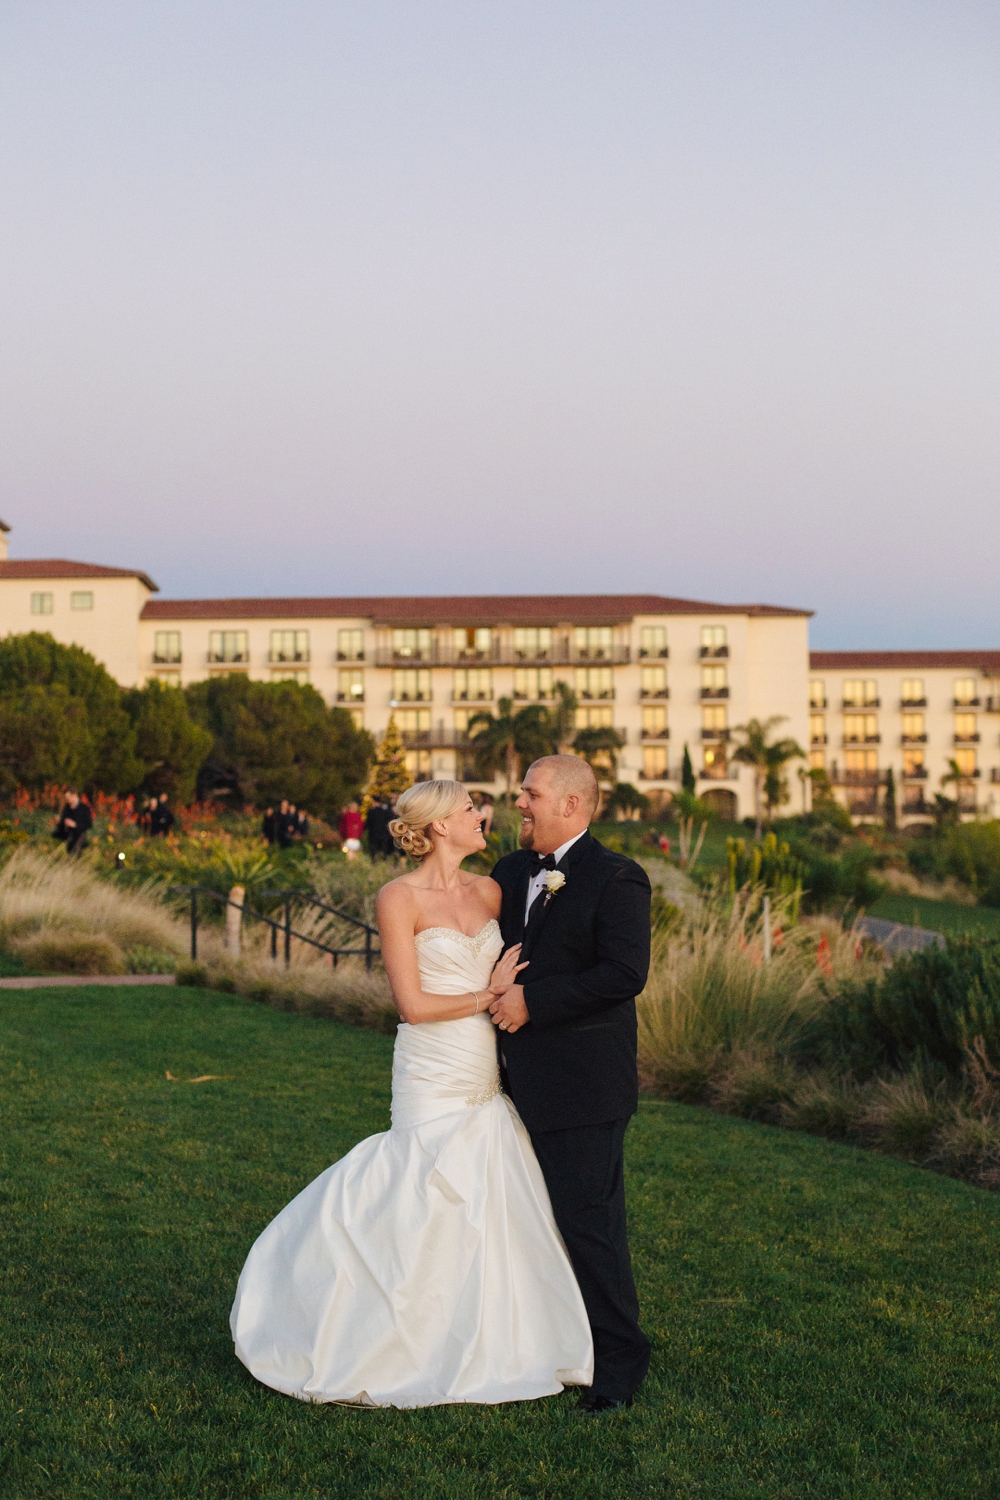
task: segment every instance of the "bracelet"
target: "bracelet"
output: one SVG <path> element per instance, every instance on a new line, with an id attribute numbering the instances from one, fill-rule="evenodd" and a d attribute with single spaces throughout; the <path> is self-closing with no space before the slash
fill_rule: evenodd
<path id="1" fill-rule="evenodd" d="M 478 992 L 471 992 L 473 995 L 476 1003 L 475 1008 L 474 1015 L 478 1015 L 478 1013 L 480 1006 L 480 998 Z"/>

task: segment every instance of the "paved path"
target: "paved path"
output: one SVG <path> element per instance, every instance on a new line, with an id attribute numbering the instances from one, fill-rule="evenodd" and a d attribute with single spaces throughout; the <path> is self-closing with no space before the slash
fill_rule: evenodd
<path id="1" fill-rule="evenodd" d="M 95 976 L 57 975 L 45 976 L 21 976 L 0 978 L 0 989 L 23 989 L 40 987 L 148 985 L 173 985 L 176 977 L 172 974 L 136 975 L 127 975 Z"/>

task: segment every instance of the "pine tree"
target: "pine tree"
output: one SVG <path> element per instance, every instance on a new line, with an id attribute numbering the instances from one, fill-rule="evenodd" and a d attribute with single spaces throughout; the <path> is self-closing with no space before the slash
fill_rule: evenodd
<path id="1" fill-rule="evenodd" d="M 694 774 L 692 762 L 688 746 L 685 744 L 683 753 L 681 778 L 682 790 L 686 793 L 693 795 L 696 793 L 696 779 Z"/>
<path id="2" fill-rule="evenodd" d="M 365 816 L 373 803 L 379 801 L 390 801 L 393 797 L 406 790 L 413 784 L 406 765 L 404 749 L 392 715 L 380 744 L 362 799 L 361 812 Z"/>

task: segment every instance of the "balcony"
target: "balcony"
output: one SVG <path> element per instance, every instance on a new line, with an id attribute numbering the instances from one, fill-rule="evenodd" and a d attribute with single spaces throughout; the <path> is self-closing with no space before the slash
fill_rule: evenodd
<path id="1" fill-rule="evenodd" d="M 900 737 L 902 745 L 919 744 L 923 744 L 927 742 L 928 737 L 926 733 L 918 734 L 904 734 Z"/>
<path id="2" fill-rule="evenodd" d="M 908 770 L 904 769 L 902 775 L 905 781 L 923 780 L 927 779 L 929 773 L 927 767 L 914 767 Z"/>
<path id="3" fill-rule="evenodd" d="M 729 656 L 729 649 L 727 645 L 716 647 L 712 647 L 702 646 L 699 653 L 700 659 L 727 659 Z"/>
<path id="4" fill-rule="evenodd" d="M 432 642 L 427 646 L 400 651 L 386 646 L 378 647 L 374 654 L 374 665 L 383 667 L 415 665 L 422 666 L 504 665 L 513 666 L 532 664 L 572 666 L 598 663 L 606 665 L 627 665 L 632 658 L 629 646 L 576 648 L 569 641 L 561 640 L 547 648 L 521 649 L 495 643 L 487 650 L 483 651 Z"/>
<path id="5" fill-rule="evenodd" d="M 644 741 L 657 741 L 668 740 L 670 736 L 670 730 L 667 725 L 660 729 L 650 729 L 642 728 L 640 738 Z"/>
<path id="6" fill-rule="evenodd" d="M 234 652 L 230 653 L 222 652 L 214 653 L 210 651 L 207 654 L 207 661 L 210 666 L 249 666 L 249 652 Z"/>
<path id="7" fill-rule="evenodd" d="M 181 666 L 182 658 L 180 654 L 175 654 L 165 655 L 154 653 L 152 657 L 153 664 L 157 666 Z"/>
<path id="8" fill-rule="evenodd" d="M 364 693 L 338 692 L 336 696 L 339 703 L 358 705 L 363 705 L 365 701 Z"/>
<path id="9" fill-rule="evenodd" d="M 846 770 L 839 772 L 835 769 L 831 775 L 831 780 L 835 785 L 852 786 L 869 786 L 874 787 L 885 783 L 885 773 L 878 770 Z"/>
<path id="10" fill-rule="evenodd" d="M 855 712 L 881 708 L 881 701 L 879 697 L 874 697 L 863 702 L 844 699 L 842 701 L 842 710 L 845 712 Z"/>
<path id="11" fill-rule="evenodd" d="M 453 692 L 450 699 L 454 703 L 488 703 L 493 701 L 493 690 L 472 691 L 468 690 L 463 692 Z"/>
<path id="12" fill-rule="evenodd" d="M 666 646 L 657 650 L 648 650 L 641 647 L 638 651 L 638 658 L 641 660 L 665 660 L 669 658 L 669 648 Z"/>
<path id="13" fill-rule="evenodd" d="M 877 797 L 853 800 L 848 808 L 849 815 L 858 817 L 877 816 L 880 810 Z"/>
<path id="14" fill-rule="evenodd" d="M 978 696 L 965 699 L 954 698 L 952 701 L 952 706 L 954 710 L 959 710 L 974 709 L 980 707 L 981 701 Z"/>
<path id="15" fill-rule="evenodd" d="M 729 698 L 730 690 L 728 686 L 720 687 L 703 687 L 699 690 L 701 699 L 706 701 L 719 700 L 726 700 Z"/>
<path id="16" fill-rule="evenodd" d="M 953 743 L 956 745 L 972 745 L 980 742 L 981 736 L 979 732 L 975 732 L 970 734 L 959 734 L 957 733 L 953 735 Z"/>
<path id="17" fill-rule="evenodd" d="M 339 662 L 349 662 L 356 663 L 365 661 L 365 654 L 363 650 L 358 652 L 353 653 L 338 651 L 335 654 L 335 659 Z"/>
<path id="18" fill-rule="evenodd" d="M 829 741 L 829 736 L 825 733 L 820 734 L 815 734 L 810 737 L 810 744 L 814 746 L 826 745 Z"/>
<path id="19" fill-rule="evenodd" d="M 648 772 L 644 769 L 639 771 L 639 780 L 659 782 L 666 781 L 673 779 L 668 766 L 661 772 Z"/>
<path id="20" fill-rule="evenodd" d="M 730 738 L 730 728 L 703 728 L 701 731 L 701 737 L 702 741 L 713 742 L 728 742 Z"/>
<path id="21" fill-rule="evenodd" d="M 919 698 L 901 698 L 900 705 L 902 710 L 919 709 L 926 708 L 927 704 L 926 696 Z"/>
<path id="22" fill-rule="evenodd" d="M 716 766 L 709 768 L 704 767 L 696 773 L 698 780 L 719 781 L 737 780 L 738 772 L 736 767 L 732 767 L 723 762 L 719 762 Z"/>
<path id="23" fill-rule="evenodd" d="M 418 690 L 412 693 L 400 692 L 393 700 L 393 704 L 428 703 L 432 702 L 432 694 L 430 691 L 424 692 Z"/>
<path id="24" fill-rule="evenodd" d="M 615 699 L 615 688 L 611 688 L 602 690 L 585 690 L 579 691 L 576 695 L 580 702 L 609 701 Z"/>
<path id="25" fill-rule="evenodd" d="M 811 699 L 809 705 L 810 711 L 818 711 L 827 709 L 828 705 L 828 700 L 825 696 L 821 698 Z"/>
<path id="26" fill-rule="evenodd" d="M 996 697 L 987 697 L 985 704 L 985 711 L 992 713 L 1000 713 L 1000 698 Z"/>
<path id="27" fill-rule="evenodd" d="M 310 661 L 310 654 L 309 650 L 298 652 L 268 651 L 268 661 L 271 666 L 288 665 L 307 665 Z"/>
<path id="28" fill-rule="evenodd" d="M 872 735 L 843 736 L 843 743 L 845 746 L 866 745 L 876 745 L 881 742 L 881 738 L 880 734 L 876 733 Z"/>
<path id="29" fill-rule="evenodd" d="M 436 729 L 400 731 L 400 739 L 404 746 L 412 748 L 449 748 L 462 747 L 471 748 L 473 744 L 466 731 L 443 728 Z"/>
<path id="30" fill-rule="evenodd" d="M 670 690 L 668 686 L 655 689 L 640 688 L 639 698 L 646 700 L 665 700 L 670 698 Z"/>
<path id="31" fill-rule="evenodd" d="M 933 806 L 921 796 L 911 800 L 904 800 L 902 804 L 901 811 L 903 815 L 911 816 L 918 815 L 927 815 L 933 813 Z"/>

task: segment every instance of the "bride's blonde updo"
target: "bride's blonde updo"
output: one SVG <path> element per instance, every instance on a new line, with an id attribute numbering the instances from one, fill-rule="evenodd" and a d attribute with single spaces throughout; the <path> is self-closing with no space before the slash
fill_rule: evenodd
<path id="1" fill-rule="evenodd" d="M 431 852 L 433 846 L 427 830 L 432 822 L 446 818 L 467 804 L 468 794 L 463 784 L 453 780 L 431 780 L 419 783 L 401 794 L 397 801 L 396 816 L 389 824 L 389 830 L 397 847 L 403 850 L 414 859 L 421 859 Z"/>

